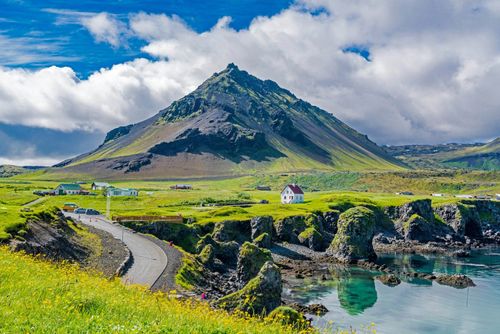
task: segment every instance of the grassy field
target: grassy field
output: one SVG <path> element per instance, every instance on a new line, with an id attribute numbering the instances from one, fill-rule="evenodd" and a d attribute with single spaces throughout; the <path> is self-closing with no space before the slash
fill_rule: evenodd
<path id="1" fill-rule="evenodd" d="M 284 326 L 273 322 L 245 316 L 237 316 L 213 309 L 206 304 L 192 300 L 182 301 L 168 297 L 161 293 L 151 293 L 142 288 L 122 285 L 118 279 L 110 281 L 97 275 L 83 272 L 77 267 L 66 264 L 56 265 L 17 253 L 10 253 L 5 247 L 0 247 L 0 333 L 295 333 L 299 331 L 291 326 Z"/>
<path id="2" fill-rule="evenodd" d="M 428 198 L 431 192 L 443 192 L 450 196 L 432 198 L 435 205 L 456 200 L 452 195 L 461 193 L 480 194 L 491 194 L 500 193 L 500 172 L 429 172 L 402 172 L 379 172 L 367 173 L 349 172 L 272 175 L 261 175 L 215 180 L 182 180 L 194 186 L 192 190 L 171 190 L 170 187 L 175 181 L 138 181 L 114 182 L 113 185 L 119 187 L 132 187 L 140 190 L 139 197 L 114 197 L 111 202 L 111 215 L 180 215 L 194 220 L 198 223 L 216 222 L 228 219 L 247 219 L 260 215 L 271 215 L 276 218 L 309 213 L 316 210 L 325 211 L 334 206 L 339 202 L 367 202 L 380 206 L 399 205 L 418 198 Z M 31 180 L 28 175 L 0 180 L 0 239 L 4 239 L 23 222 L 21 215 L 22 205 L 37 198 L 32 192 L 38 189 L 54 189 L 58 183 L 54 181 Z M 95 196 L 62 196 L 46 197 L 29 207 L 33 210 L 44 210 L 54 206 L 61 207 L 66 202 L 76 202 L 80 207 L 93 208 L 105 213 L 106 209 L 106 198 L 100 193 Z M 300 184 L 306 192 L 304 204 L 281 205 L 279 193 L 283 185 L 294 182 Z M 256 203 L 247 207 L 229 206 L 228 202 L 249 202 Z M 269 185 L 272 191 L 255 191 L 256 185 Z M 412 191 L 416 196 L 404 196 L 394 195 L 398 191 Z M 267 200 L 269 204 L 257 204 L 262 200 Z M 90 182 L 82 186 L 90 190 Z"/>

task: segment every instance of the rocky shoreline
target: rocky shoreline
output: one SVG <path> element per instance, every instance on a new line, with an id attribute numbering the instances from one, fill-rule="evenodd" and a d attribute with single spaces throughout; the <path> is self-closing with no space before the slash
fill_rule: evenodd
<path id="1" fill-rule="evenodd" d="M 223 307 L 230 310 L 258 310 L 263 313 L 268 313 L 278 305 L 286 305 L 301 313 L 314 314 L 325 309 L 319 305 L 313 309 L 281 298 L 281 290 L 287 286 L 289 280 L 316 276 L 328 280 L 327 266 L 355 266 L 377 273 L 376 279 L 389 286 L 399 285 L 401 280 L 416 279 L 431 281 L 457 288 L 474 287 L 474 282 L 465 275 L 450 275 L 394 270 L 376 263 L 377 252 L 436 254 L 460 257 L 469 256 L 471 250 L 494 244 L 500 244 L 500 206 L 496 203 L 484 203 L 480 201 L 458 203 L 433 207 L 430 200 L 417 200 L 400 206 L 380 208 L 373 205 L 348 206 L 302 216 L 292 216 L 275 220 L 270 216 L 256 217 L 248 221 L 229 220 L 214 224 L 212 231 L 206 231 L 197 243 L 195 257 L 196 271 L 191 274 L 203 277 L 195 283 L 196 293 L 202 293 L 217 307 Z M 255 300 L 251 305 L 237 302 L 242 300 Z"/>

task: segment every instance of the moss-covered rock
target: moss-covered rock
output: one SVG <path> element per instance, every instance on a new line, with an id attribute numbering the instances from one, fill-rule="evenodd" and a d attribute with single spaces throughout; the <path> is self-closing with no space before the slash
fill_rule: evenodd
<path id="1" fill-rule="evenodd" d="M 264 233 L 266 233 L 270 236 L 274 235 L 273 234 L 273 218 L 270 216 L 259 216 L 251 219 L 250 223 L 251 227 L 251 239 L 254 240 L 258 237 Z"/>
<path id="2" fill-rule="evenodd" d="M 438 207 L 435 209 L 435 213 L 449 226 L 450 226 L 457 235 L 462 237 L 467 236 L 473 238 L 481 238 L 482 236 L 481 218 L 475 205 L 458 203 L 459 204 L 449 204 Z"/>
<path id="3" fill-rule="evenodd" d="M 335 234 L 337 231 L 337 225 L 340 214 L 340 211 L 336 210 L 330 210 L 332 211 L 328 211 L 323 214 L 323 221 L 324 229 L 329 232 Z"/>
<path id="4" fill-rule="evenodd" d="M 250 222 L 246 220 L 245 221 L 233 220 L 228 220 L 216 224 L 213 231 L 212 236 L 215 241 L 222 242 L 235 241 L 239 243 L 251 240 L 251 231 Z"/>
<path id="5" fill-rule="evenodd" d="M 242 289 L 221 298 L 214 302 L 214 306 L 230 310 L 238 310 L 250 313 L 250 314 L 259 315 L 267 314 L 279 306 L 281 302 L 282 285 L 280 269 L 270 261 L 264 264 L 256 277 L 249 281 Z"/>
<path id="6" fill-rule="evenodd" d="M 406 240 L 412 240 L 422 242 L 426 242 L 431 241 L 435 239 L 433 232 L 434 231 L 433 227 L 434 223 L 430 223 L 422 217 L 417 214 L 414 214 L 405 222 L 400 225 L 401 232 L 405 239 Z"/>
<path id="7" fill-rule="evenodd" d="M 212 246 L 213 250 L 214 257 L 218 259 L 227 265 L 232 267 L 236 266 L 240 245 L 236 241 L 222 242 L 218 242 L 213 239 L 210 235 L 205 235 L 199 240 L 196 246 L 197 253 L 201 253 L 208 245 Z"/>
<path id="8" fill-rule="evenodd" d="M 177 284 L 182 287 L 186 289 L 192 289 L 196 286 L 203 286 L 207 272 L 207 268 L 203 264 L 198 257 L 187 253 L 183 255 L 182 264 L 177 273 L 175 279 Z"/>
<path id="9" fill-rule="evenodd" d="M 263 233 L 257 237 L 253 240 L 253 243 L 257 246 L 261 248 L 270 248 L 272 245 L 272 240 L 271 236 L 267 233 Z"/>
<path id="10" fill-rule="evenodd" d="M 276 232 L 276 236 L 279 241 L 283 241 L 293 243 L 299 243 L 298 236 L 300 233 L 304 231 L 307 227 L 304 216 L 291 216 L 275 221 L 274 225 Z"/>
<path id="11" fill-rule="evenodd" d="M 319 251 L 324 250 L 323 243 L 323 237 L 321 233 L 314 227 L 309 227 L 306 229 L 298 235 L 299 242 L 304 245 L 316 251 Z"/>
<path id="12" fill-rule="evenodd" d="M 297 329 L 305 329 L 310 326 L 304 315 L 292 308 L 288 306 L 279 306 L 270 313 L 267 317 L 267 319 L 276 322 L 280 323 L 284 325 L 290 325 Z"/>
<path id="13" fill-rule="evenodd" d="M 361 206 L 357 206 L 346 211 L 340 215 L 338 226 L 338 231 L 329 247 L 328 252 L 339 261 L 344 262 L 353 262 L 360 259 L 367 259 L 372 260 L 377 258 L 372 245 L 372 239 L 375 231 L 376 223 L 376 214 L 370 209 Z"/>
<path id="14" fill-rule="evenodd" d="M 246 284 L 249 280 L 256 276 L 264 264 L 269 261 L 272 261 L 272 257 L 270 251 L 262 249 L 251 243 L 245 242 L 242 246 L 238 257 L 237 272 L 238 279 L 242 285 Z"/>
<path id="15" fill-rule="evenodd" d="M 420 199 L 404 204 L 400 206 L 390 206 L 385 209 L 385 213 L 393 220 L 397 222 L 404 222 L 409 220 L 413 215 L 417 214 L 424 219 L 429 222 L 433 222 L 434 217 L 434 213 L 432 207 L 432 201 L 429 199 Z"/>
<path id="16" fill-rule="evenodd" d="M 214 263 L 215 253 L 215 249 L 213 245 L 207 244 L 203 249 L 197 257 L 202 264 L 207 267 L 212 267 Z"/>

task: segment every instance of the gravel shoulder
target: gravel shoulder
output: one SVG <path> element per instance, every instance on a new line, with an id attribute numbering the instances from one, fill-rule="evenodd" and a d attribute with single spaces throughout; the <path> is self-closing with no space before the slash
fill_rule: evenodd
<path id="1" fill-rule="evenodd" d="M 100 253 L 95 256 L 91 257 L 85 265 L 85 267 L 96 270 L 103 273 L 107 277 L 113 277 L 120 266 L 124 262 L 128 255 L 128 251 L 124 243 L 114 237 L 109 233 L 91 226 L 83 226 L 91 233 L 95 234 L 100 239 L 101 247 L 99 247 Z"/>

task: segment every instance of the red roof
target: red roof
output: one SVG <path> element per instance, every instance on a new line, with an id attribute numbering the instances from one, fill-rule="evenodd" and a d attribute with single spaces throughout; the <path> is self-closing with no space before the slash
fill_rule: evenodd
<path id="1" fill-rule="evenodd" d="M 300 187 L 298 185 L 294 184 L 289 184 L 284 188 L 289 187 L 291 191 L 295 194 L 304 194 L 304 193 Z"/>

